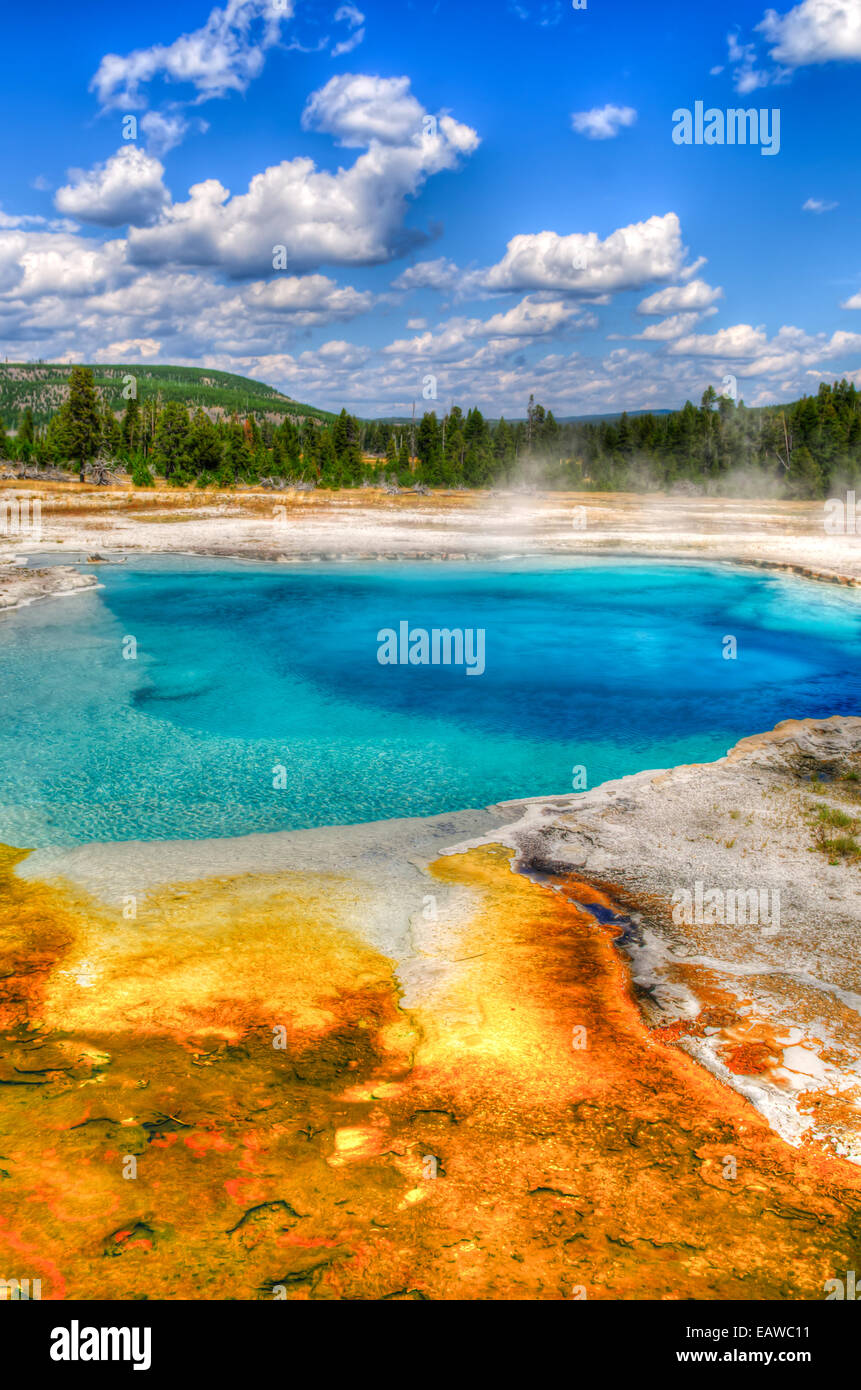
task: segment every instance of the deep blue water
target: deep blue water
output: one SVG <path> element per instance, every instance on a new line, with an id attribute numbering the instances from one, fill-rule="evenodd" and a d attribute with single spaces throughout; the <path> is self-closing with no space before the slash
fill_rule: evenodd
<path id="1" fill-rule="evenodd" d="M 640 562 L 565 562 L 490 566 L 404 565 L 287 567 L 185 560 L 175 556 L 98 569 L 104 590 L 23 610 L 0 620 L 0 842 L 31 846 L 111 839 L 217 836 L 443 812 L 516 797 L 568 792 L 574 766 L 585 766 L 589 786 L 636 770 L 722 756 L 737 739 L 789 717 L 861 712 L 861 604 L 855 594 L 764 572 Z M 377 633 L 404 620 L 413 628 L 484 628 L 487 670 L 471 678 L 462 667 L 379 665 Z M 723 637 L 737 638 L 737 660 L 723 659 Z M 137 660 L 122 659 L 126 636 L 137 642 Z M 280 765 L 287 786 L 272 785 Z"/>

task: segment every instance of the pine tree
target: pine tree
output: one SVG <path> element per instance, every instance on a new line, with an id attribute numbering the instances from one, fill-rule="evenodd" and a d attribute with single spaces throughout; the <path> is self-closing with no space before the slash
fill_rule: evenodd
<path id="1" fill-rule="evenodd" d="M 185 448 L 189 468 L 196 475 L 206 472 L 216 472 L 222 463 L 222 450 L 218 430 L 201 407 L 197 409 L 189 427 Z"/>
<path id="2" fill-rule="evenodd" d="M 122 435 L 120 425 L 109 405 L 106 404 L 102 413 L 102 426 L 101 449 L 108 458 L 115 459 L 122 445 Z"/>
<path id="3" fill-rule="evenodd" d="M 79 465 L 79 482 L 84 483 L 85 464 L 97 454 L 101 438 L 101 421 L 92 370 L 79 365 L 71 370 L 68 395 L 60 411 L 60 438 L 68 457 Z"/>
<path id="4" fill-rule="evenodd" d="M 280 452 L 280 465 L 283 471 L 282 475 L 290 478 L 298 476 L 301 470 L 301 442 L 298 430 L 290 418 L 286 416 L 280 427 L 276 430 L 273 445 L 277 442 Z"/>
<path id="5" fill-rule="evenodd" d="M 35 430 L 33 413 L 31 408 L 27 407 L 25 410 L 18 428 L 17 435 L 18 444 L 28 446 L 28 450 L 34 444 L 35 438 Z"/>
<path id="6" fill-rule="evenodd" d="M 252 464 L 253 459 L 245 429 L 234 412 L 228 425 L 222 465 L 218 475 L 219 486 L 232 487 L 242 477 L 246 476 Z"/>
<path id="7" fill-rule="evenodd" d="M 435 411 L 423 414 L 417 433 L 416 450 L 420 465 L 421 477 L 424 482 L 432 485 L 441 481 L 440 472 L 442 461 L 441 432 Z"/>
<path id="8" fill-rule="evenodd" d="M 178 482 L 182 478 L 187 460 L 186 447 L 189 430 L 188 414 L 185 407 L 178 401 L 169 401 L 157 420 L 153 444 L 153 460 L 156 471 L 169 480 L 174 476 Z"/>
<path id="9" fill-rule="evenodd" d="M 121 427 L 122 440 L 126 452 L 130 455 L 134 453 L 141 441 L 141 418 L 140 405 L 136 396 L 128 398 Z"/>
<path id="10" fill-rule="evenodd" d="M 341 471 L 332 431 L 328 429 L 324 429 L 319 432 L 318 440 L 317 461 L 319 469 L 319 476 L 324 485 L 340 487 L 341 477 Z"/>

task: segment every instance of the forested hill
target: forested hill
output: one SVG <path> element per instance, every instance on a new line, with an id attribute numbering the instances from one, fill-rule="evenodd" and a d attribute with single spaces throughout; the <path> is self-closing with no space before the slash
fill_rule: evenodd
<path id="1" fill-rule="evenodd" d="M 343 410 L 336 416 L 301 406 L 261 384 L 200 368 L 193 374 L 196 385 L 206 398 L 189 401 L 188 370 L 174 368 L 124 369 L 73 367 L 58 408 L 42 423 L 30 406 L 17 416 L 15 435 L 8 435 L 0 418 L 0 457 L 27 468 L 47 465 L 104 478 L 106 468 L 124 468 L 137 486 L 151 486 L 158 477 L 175 486 L 301 485 L 331 487 L 374 485 L 434 488 L 531 486 L 544 489 L 687 490 L 714 495 L 816 498 L 861 479 L 861 395 L 850 382 L 820 383 L 817 393 L 788 404 L 749 409 L 709 387 L 696 405 L 689 401 L 678 411 L 563 423 L 530 396 L 525 420 L 489 422 L 478 409 L 452 405 L 441 418 L 432 410 L 409 422 L 363 421 Z M 106 388 L 99 383 L 105 371 L 117 372 Z M 136 388 L 124 400 L 123 379 Z"/>
<path id="2" fill-rule="evenodd" d="M 139 402 L 158 397 L 163 405 L 175 400 L 192 411 L 200 407 L 213 416 L 229 418 L 234 412 L 244 417 L 251 414 L 279 422 L 288 417 L 297 421 L 309 416 L 321 421 L 333 421 L 332 413 L 297 402 L 270 386 L 243 376 L 207 368 L 148 365 L 97 365 L 89 366 L 101 398 L 117 413 L 124 409 L 128 394 L 123 394 L 128 377 L 133 375 Z M 16 429 L 25 410 L 29 409 L 37 426 L 45 424 L 62 405 L 68 394 L 69 366 L 45 363 L 8 363 L 0 363 L 0 413 L 7 428 Z"/>

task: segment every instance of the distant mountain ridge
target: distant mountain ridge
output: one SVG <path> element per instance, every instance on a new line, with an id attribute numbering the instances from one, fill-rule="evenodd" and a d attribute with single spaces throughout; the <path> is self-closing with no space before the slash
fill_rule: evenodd
<path id="1" fill-rule="evenodd" d="M 128 377 L 134 376 L 138 401 L 143 401 L 160 395 L 162 404 L 177 400 L 193 410 L 199 407 L 214 417 L 230 416 L 235 410 L 241 417 L 252 413 L 280 422 L 289 417 L 295 421 L 309 417 L 330 423 L 335 417 L 332 413 L 294 400 L 264 383 L 239 375 L 208 368 L 161 365 L 86 364 L 92 370 L 96 386 L 115 412 L 123 411 L 127 397 L 122 394 Z M 33 411 L 35 425 L 45 424 L 66 398 L 70 364 L 8 363 L 0 363 L 0 415 L 9 429 L 16 429 L 21 416 L 28 407 Z"/>
<path id="2" fill-rule="evenodd" d="M 674 414 L 674 408 L 655 408 L 579 415 L 555 416 L 557 424 L 585 424 L 614 423 L 620 420 L 624 414 L 631 418 L 649 415 L 657 417 Z M 411 416 L 383 416 L 378 419 L 383 423 L 398 425 L 410 425 Z M 513 426 L 519 423 L 526 423 L 526 415 L 518 416 L 513 415 L 504 417 L 509 425 Z M 499 423 L 499 417 L 485 417 L 490 425 L 494 426 Z"/>

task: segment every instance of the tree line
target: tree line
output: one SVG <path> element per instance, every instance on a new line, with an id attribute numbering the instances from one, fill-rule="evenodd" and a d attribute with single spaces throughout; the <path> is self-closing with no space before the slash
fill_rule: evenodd
<path id="1" fill-rule="evenodd" d="M 852 485 L 861 472 L 861 396 L 849 381 L 820 385 L 817 393 L 785 406 L 749 409 L 709 387 L 696 407 L 689 400 L 681 410 L 589 422 L 560 422 L 530 396 L 525 420 L 491 422 L 478 410 L 452 405 L 441 417 L 433 410 L 410 422 L 363 421 L 343 410 L 331 424 L 308 417 L 275 422 L 256 413 L 213 419 L 201 408 L 191 411 L 181 401 L 131 397 L 118 415 L 101 396 L 87 367 L 73 367 L 66 399 L 45 425 L 36 427 L 30 408 L 20 416 L 16 436 L 8 436 L 0 420 L 0 457 L 75 469 L 83 482 L 88 465 L 124 467 L 137 487 L 153 487 L 159 479 L 173 486 L 230 487 L 268 482 L 337 488 L 386 483 L 409 487 L 475 488 L 527 484 L 558 489 L 633 490 L 688 488 L 721 494 L 763 489 L 795 497 L 823 497 L 836 482 Z"/>

